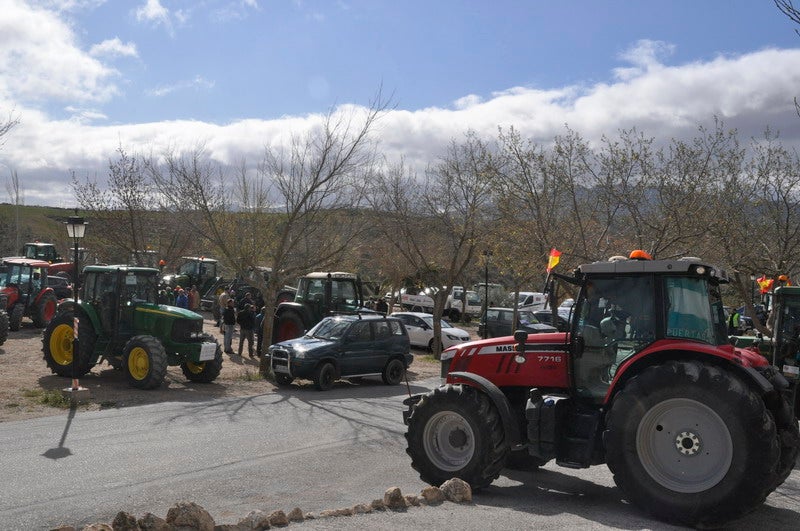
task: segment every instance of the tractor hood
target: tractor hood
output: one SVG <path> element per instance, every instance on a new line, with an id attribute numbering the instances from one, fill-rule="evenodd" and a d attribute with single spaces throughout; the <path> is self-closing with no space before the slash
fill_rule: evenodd
<path id="1" fill-rule="evenodd" d="M 161 315 L 165 317 L 180 318 L 195 320 L 202 320 L 203 318 L 200 314 L 184 308 L 160 304 L 148 303 L 141 303 L 139 304 L 135 304 L 137 312 L 142 312 L 157 315 Z"/>

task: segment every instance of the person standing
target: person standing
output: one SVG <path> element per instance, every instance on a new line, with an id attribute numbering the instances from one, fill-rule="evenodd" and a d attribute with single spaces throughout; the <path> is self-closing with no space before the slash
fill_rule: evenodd
<path id="1" fill-rule="evenodd" d="M 200 294 L 198 290 L 196 285 L 192 285 L 192 286 L 188 294 L 189 300 L 189 309 L 196 312 L 200 309 Z"/>
<path id="2" fill-rule="evenodd" d="M 224 326 L 222 317 L 228 305 L 228 301 L 231 300 L 230 295 L 227 290 L 222 290 L 218 298 L 219 312 L 220 316 L 217 325 L 220 326 L 220 331 L 224 333 Z"/>
<path id="3" fill-rule="evenodd" d="M 188 309 L 189 304 L 187 295 L 184 289 L 178 288 L 177 291 L 177 295 L 175 299 L 175 306 L 182 308 Z"/>
<path id="4" fill-rule="evenodd" d="M 232 343 L 237 317 L 236 311 L 233 299 L 229 298 L 227 301 L 226 306 L 222 313 L 222 325 L 224 337 L 224 351 L 228 354 L 233 354 Z"/>
<path id="5" fill-rule="evenodd" d="M 254 358 L 253 349 L 253 345 L 255 322 L 255 315 L 252 305 L 246 304 L 238 314 L 237 321 L 240 327 L 240 334 L 238 350 L 238 356 L 242 356 L 244 342 L 247 341 L 248 349 L 248 354 L 250 358 Z"/>

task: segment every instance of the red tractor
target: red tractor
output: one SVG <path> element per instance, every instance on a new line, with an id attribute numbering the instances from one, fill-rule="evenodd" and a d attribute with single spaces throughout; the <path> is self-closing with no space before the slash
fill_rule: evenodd
<path id="1" fill-rule="evenodd" d="M 729 343 L 719 286 L 729 280 L 725 272 L 696 258 L 652 261 L 642 252 L 644 259 L 616 259 L 579 266 L 571 276 L 555 274 L 548 290 L 555 296 L 558 283 L 568 282 L 579 290 L 568 332 L 516 335 L 456 345 L 443 353 L 442 371 L 447 383 L 432 391 L 406 399 L 407 451 L 423 481 L 436 485 L 457 476 L 478 489 L 490 485 L 504 467 L 532 469 L 553 460 L 562 467 L 581 468 L 606 463 L 625 498 L 663 520 L 689 525 L 719 525 L 756 507 L 789 476 L 796 462 L 800 437 L 793 405 L 798 380 L 787 379 L 765 358 L 754 351 L 735 348 Z"/>
<path id="2" fill-rule="evenodd" d="M 3 259 L 0 275 L 0 293 L 4 300 L 6 310 L 8 314 L 8 326 L 11 331 L 19 331 L 23 317 L 29 317 L 33 322 L 34 326 L 41 328 L 45 327 L 55 315 L 58 304 L 57 298 L 52 288 L 48 286 L 47 278 L 49 263 L 45 261 L 20 258 Z"/>

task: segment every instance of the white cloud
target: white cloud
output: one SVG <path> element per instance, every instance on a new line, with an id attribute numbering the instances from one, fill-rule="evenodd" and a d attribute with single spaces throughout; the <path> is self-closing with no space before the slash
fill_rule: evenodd
<path id="1" fill-rule="evenodd" d="M 436 160 L 450 140 L 462 138 L 465 130 L 472 129 L 488 138 L 495 138 L 498 126 L 515 128 L 531 140 L 545 144 L 564 131 L 565 124 L 593 143 L 604 135 L 613 135 L 619 130 L 635 127 L 660 141 L 695 136 L 698 125 L 710 125 L 715 115 L 740 132 L 740 140 L 746 142 L 751 136 L 759 137 L 766 126 L 780 133 L 786 147 L 800 147 L 800 129 L 792 98 L 800 92 L 800 49 L 783 50 L 767 49 L 735 57 L 721 56 L 713 60 L 679 65 L 665 65 L 662 61 L 670 45 L 641 43 L 621 56 L 626 62 L 624 76 L 610 71 L 610 82 L 549 88 L 513 87 L 487 95 L 465 95 L 448 108 L 434 107 L 412 111 L 398 109 L 389 111 L 379 122 L 375 134 L 381 141 L 381 150 L 391 159 L 404 156 L 409 165 L 420 168 Z M 43 113 L 16 105 L 24 120 L 8 137 L 1 153 L 6 165 L 25 175 L 28 204 L 60 204 L 71 200 L 68 175 L 71 169 L 82 175 L 103 175 L 115 149 L 121 145 L 132 151 L 159 152 L 167 146 L 190 149 L 203 142 L 211 158 L 222 163 L 235 163 L 243 158 L 254 164 L 261 158 L 265 144 L 275 147 L 287 144 L 292 134 L 301 134 L 320 124 L 319 115 L 281 117 L 275 120 L 246 119 L 221 125 L 185 120 L 132 124 L 97 124 L 103 113 L 69 101 L 72 119 L 53 120 Z M 199 76 L 152 91 L 153 96 L 163 96 L 178 90 L 209 90 L 215 83 Z M 51 21 L 50 34 L 64 33 L 59 42 L 71 42 L 69 32 Z M 12 101 L 0 94 L 0 109 Z M 0 30 L 0 51 L 8 41 Z M 59 73 L 59 66 L 55 60 L 47 66 Z M 98 76 L 96 85 L 103 86 L 104 76 Z M 343 105 L 342 112 L 359 107 Z M 0 66 L 5 54 L 0 52 Z"/>
<path id="2" fill-rule="evenodd" d="M 157 97 L 162 97 L 170 94 L 174 92 L 190 89 L 197 90 L 207 90 L 212 89 L 215 85 L 214 81 L 208 80 L 199 75 L 190 80 L 180 81 L 170 85 L 165 85 L 149 90 L 147 93 L 152 96 Z"/>
<path id="3" fill-rule="evenodd" d="M 0 96 L 10 97 L 20 102 L 52 100 L 71 101 L 106 101 L 119 91 L 112 81 L 119 73 L 81 50 L 72 29 L 53 12 L 40 8 L 32 7 L 20 0 L 3 0 L 0 4 L 0 12 L 4 13 L 0 19 Z"/>
<path id="4" fill-rule="evenodd" d="M 109 57 L 111 58 L 123 56 L 132 57 L 139 57 L 135 43 L 129 42 L 124 44 L 117 36 L 113 39 L 109 39 L 94 45 L 90 48 L 89 53 L 91 56 L 98 57 Z"/>
<path id="5" fill-rule="evenodd" d="M 150 23 L 156 26 L 162 25 L 172 37 L 174 33 L 169 10 L 164 7 L 159 0 L 146 0 L 146 2 L 135 10 L 136 21 Z"/>

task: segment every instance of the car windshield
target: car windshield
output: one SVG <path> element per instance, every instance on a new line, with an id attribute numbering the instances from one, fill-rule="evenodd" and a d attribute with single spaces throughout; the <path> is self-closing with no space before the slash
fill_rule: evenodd
<path id="1" fill-rule="evenodd" d="M 432 330 L 433 326 L 433 317 L 431 316 L 425 316 L 427 317 L 422 317 L 423 320 Z M 441 326 L 443 328 L 452 328 L 452 325 L 450 323 L 443 319 L 440 320 Z"/>
<path id="2" fill-rule="evenodd" d="M 524 324 L 534 324 L 540 322 L 536 318 L 532 312 L 526 311 L 520 311 L 518 314 L 519 323 Z"/>
<path id="3" fill-rule="evenodd" d="M 352 322 L 351 320 L 331 319 L 324 319 L 309 331 L 305 336 L 321 339 L 333 340 L 341 338 L 345 333 Z"/>

